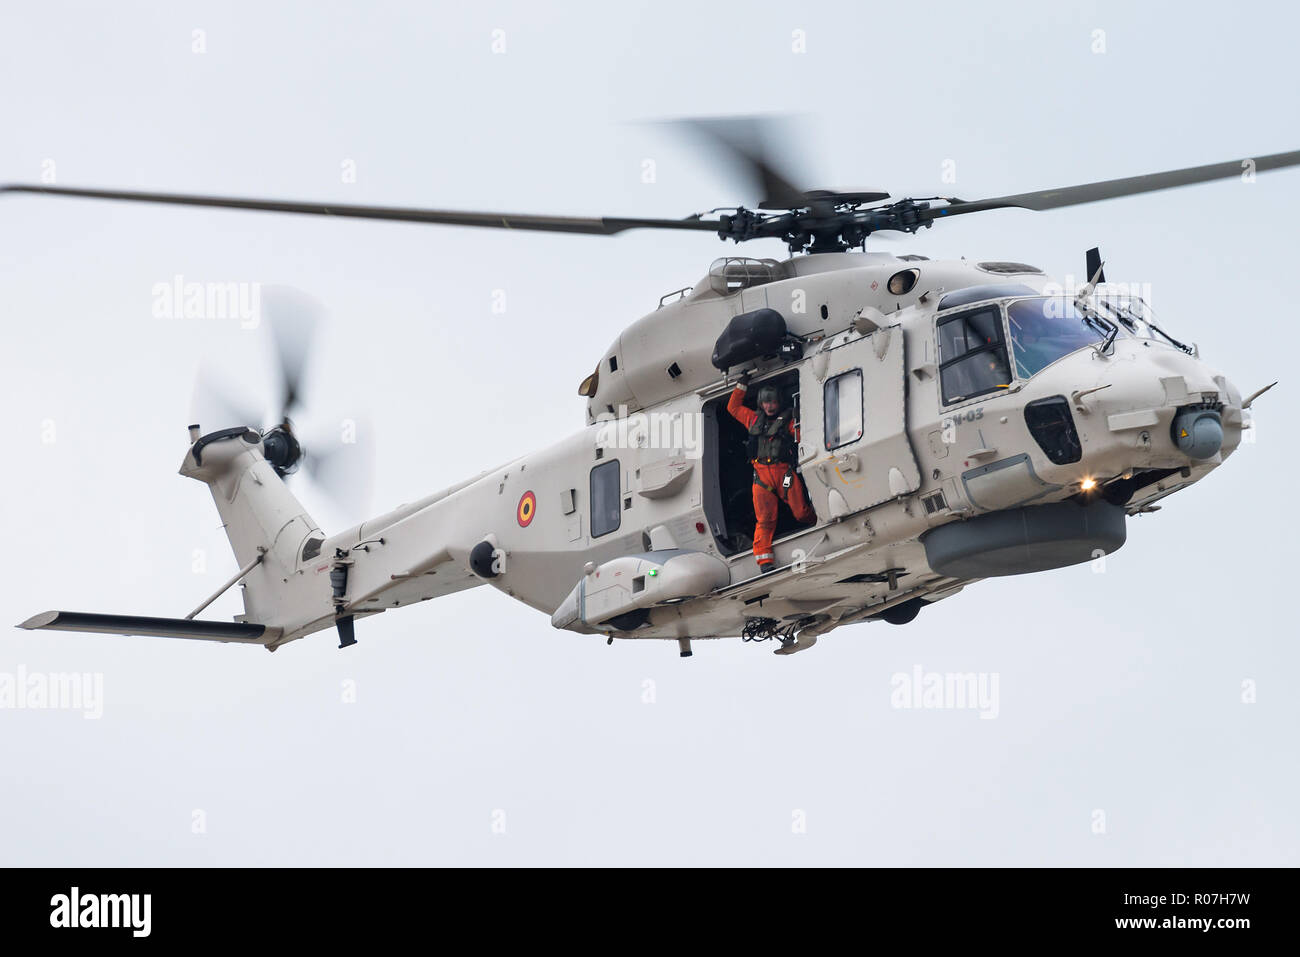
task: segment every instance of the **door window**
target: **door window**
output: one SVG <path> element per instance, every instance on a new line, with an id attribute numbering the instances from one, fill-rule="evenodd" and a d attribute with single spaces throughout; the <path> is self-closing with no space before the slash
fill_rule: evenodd
<path id="1" fill-rule="evenodd" d="M 824 432 L 826 449 L 831 450 L 862 439 L 864 428 L 863 389 L 862 371 L 858 369 L 830 378 L 824 385 Z"/>

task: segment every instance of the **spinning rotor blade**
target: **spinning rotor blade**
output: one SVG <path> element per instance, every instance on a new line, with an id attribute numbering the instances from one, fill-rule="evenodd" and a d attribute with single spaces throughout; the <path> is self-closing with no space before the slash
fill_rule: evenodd
<path id="1" fill-rule="evenodd" d="M 280 390 L 278 398 L 271 399 L 272 390 L 264 384 L 250 392 L 235 393 L 217 377 L 209 366 L 201 365 L 195 383 L 192 420 L 211 428 L 245 425 L 261 430 L 283 424 L 293 431 L 290 415 L 300 407 L 307 364 L 316 332 L 323 319 L 324 309 L 319 302 L 301 291 L 287 286 L 269 286 L 262 291 L 260 303 L 261 317 L 267 320 L 274 346 L 274 361 L 279 374 Z M 275 419 L 267 421 L 268 409 L 274 409 Z"/>
<path id="2" fill-rule="evenodd" d="M 292 286 L 265 286 L 260 297 L 261 316 L 269 327 L 281 392 L 273 399 L 274 387 L 263 382 L 253 391 L 246 390 L 233 398 L 231 389 L 223 388 L 209 367 L 201 365 L 195 389 L 193 420 L 210 430 L 245 424 L 262 432 L 267 458 L 281 477 L 289 478 L 300 465 L 328 497 L 349 511 L 364 510 L 369 500 L 374 445 L 369 427 L 350 419 L 340 420 L 337 432 L 322 431 L 320 414 L 311 415 L 304 400 L 308 365 L 316 336 L 324 324 L 326 312 L 321 302 Z M 303 413 L 308 428 L 301 431 L 289 416 Z M 270 406 L 277 415 L 269 422 L 265 410 Z M 303 442 L 303 431 L 311 438 Z"/>
<path id="3" fill-rule="evenodd" d="M 372 470 L 373 447 L 368 426 L 352 420 L 340 422 L 337 432 L 321 432 L 320 414 L 310 415 L 305 407 L 319 403 L 304 401 L 307 369 L 316 338 L 325 324 L 327 313 L 321 302 L 298 288 L 278 285 L 264 288 L 260 297 L 263 314 L 270 328 L 282 387 L 279 424 L 300 441 L 302 467 L 320 490 L 338 505 L 349 511 L 363 511 L 368 504 Z M 298 429 L 289 417 L 299 411 L 309 420 L 307 430 Z"/>
<path id="4" fill-rule="evenodd" d="M 346 436 L 337 436 L 327 441 L 312 441 L 307 444 L 302 465 L 316 485 L 336 503 L 352 510 L 363 510 L 368 506 L 373 474 L 373 444 L 368 426 L 364 423 L 356 423 Z"/>
<path id="5" fill-rule="evenodd" d="M 272 286 L 262 291 L 262 306 L 266 314 L 275 345 L 277 362 L 283 390 L 280 403 L 281 419 L 287 421 L 291 412 L 300 404 L 304 374 L 316 332 L 323 322 L 324 308 L 318 301 L 299 290 L 285 286 Z"/>
<path id="6" fill-rule="evenodd" d="M 263 420 L 263 410 L 259 408 L 244 395 L 236 397 L 229 388 L 216 379 L 210 368 L 200 365 L 194 388 L 191 406 L 191 421 L 199 424 L 210 431 L 242 425 L 252 428 L 260 428 Z"/>
<path id="7" fill-rule="evenodd" d="M 670 121 L 670 125 L 692 134 L 707 143 L 734 165 L 759 189 L 760 209 L 790 209 L 809 205 L 808 192 L 794 184 L 792 176 L 771 153 L 767 145 L 769 133 L 776 133 L 778 125 L 786 125 L 771 118 L 747 117 L 714 117 Z"/>
<path id="8" fill-rule="evenodd" d="M 693 217 L 684 219 L 586 218 L 491 212 L 433 210 L 399 207 L 366 206 L 320 202 L 289 201 L 118 190 L 105 190 L 19 184 L 0 185 L 0 193 L 25 193 L 194 206 L 241 209 L 378 220 L 413 222 L 536 231 L 613 235 L 630 229 L 647 228 L 715 231 L 718 224 Z"/>
<path id="9" fill-rule="evenodd" d="M 952 200 L 951 205 L 934 211 L 934 218 L 1000 208 L 1022 208 L 1039 211 L 1168 189 L 1239 176 L 1248 168 L 1245 164 L 1253 162 L 1255 171 L 1260 172 L 1300 165 L 1300 150 L 1243 160 L 1235 160 L 1195 167 L 1007 196 L 971 202 Z"/>

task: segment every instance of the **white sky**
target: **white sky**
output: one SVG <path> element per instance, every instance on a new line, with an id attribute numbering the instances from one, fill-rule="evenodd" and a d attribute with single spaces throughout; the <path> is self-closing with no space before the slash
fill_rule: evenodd
<path id="1" fill-rule="evenodd" d="M 877 623 L 838 630 L 809 652 L 784 659 L 741 641 L 703 642 L 683 661 L 672 642 L 615 643 L 556 632 L 543 616 L 486 588 L 358 623 L 359 646 L 341 653 L 326 633 L 277 651 L 152 639 L 6 632 L 0 671 L 102 673 L 103 719 L 57 710 L 0 710 L 0 862 L 25 865 L 270 864 L 1298 864 L 1294 611 L 1294 511 L 1287 483 L 1300 465 L 1287 419 L 1299 171 L 1050 213 L 998 212 L 961 218 L 889 249 L 1033 262 L 1059 277 L 1083 272 L 1084 249 L 1100 244 L 1111 280 L 1150 283 L 1159 316 L 1246 391 L 1284 379 L 1256 408 L 1260 437 L 1204 482 L 1130 525 L 1129 542 L 1098 575 L 1089 566 L 981 584 L 899 628 Z M 977 198 L 1300 148 L 1294 12 L 1184 3 L 1163 13 L 1127 4 L 780 4 L 659 3 L 544 5 L 303 4 L 8 4 L 0 50 L 0 181 L 36 181 L 52 159 L 59 183 L 562 214 L 674 216 L 758 198 L 706 156 L 643 119 L 756 111 L 809 113 L 804 141 L 790 145 L 811 183 Z M 153 284 L 186 279 L 296 284 L 331 307 L 308 389 L 317 424 L 366 415 L 378 448 L 373 513 L 432 491 L 581 427 L 584 408 L 574 389 L 619 330 L 729 250 L 708 234 L 570 237 L 19 197 L 0 198 L 0 421 L 10 442 L 0 480 L 6 547 L 0 560 L 0 624 L 51 608 L 181 616 L 235 571 L 206 488 L 177 476 L 199 359 L 246 387 L 266 379 L 267 336 L 225 321 L 153 319 Z M 999 715 L 891 709 L 891 675 L 913 669 L 998 674 Z M 302 499 L 330 530 L 366 513 L 333 509 L 299 482 Z M 657 182 L 641 183 L 642 160 L 656 161 Z M 507 291 L 507 312 L 491 313 L 494 289 Z M 1257 682 L 1258 703 L 1242 704 L 1244 680 Z M 938 181 L 947 159 L 956 161 L 956 185 Z M 206 31 L 206 53 L 191 53 L 193 29 Z M 355 681 L 357 703 L 341 703 L 341 682 Z M 792 31 L 805 30 L 807 54 L 792 53 Z M 506 53 L 492 54 L 492 30 L 505 30 Z M 209 615 L 239 611 L 229 595 Z"/>

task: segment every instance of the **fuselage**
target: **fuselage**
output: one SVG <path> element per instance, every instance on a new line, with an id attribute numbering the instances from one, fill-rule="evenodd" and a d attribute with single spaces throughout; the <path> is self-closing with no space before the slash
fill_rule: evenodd
<path id="1" fill-rule="evenodd" d="M 563 440 L 325 540 L 318 556 L 348 553 L 355 614 L 384 610 L 486 582 L 547 615 L 557 611 L 585 577 L 623 556 L 679 551 L 713 556 L 728 584 L 649 608 L 635 630 L 579 621 L 574 630 L 623 637 L 685 638 L 737 635 L 754 616 L 816 622 L 821 630 L 878 614 L 899 602 L 945 598 L 983 576 L 1033 570 L 991 555 L 984 575 L 979 556 L 937 564 L 927 533 L 946 525 L 1061 502 L 1105 502 L 1129 515 L 1209 474 L 1239 445 L 1243 423 L 1242 396 L 1223 375 L 1149 324 L 1145 303 L 1098 289 L 1087 305 L 1034 267 L 858 253 L 796 257 L 784 263 L 724 260 L 690 291 L 630 325 L 604 353 L 587 384 L 587 426 Z M 747 487 L 723 409 L 741 368 L 720 371 L 710 362 L 716 341 L 734 317 L 761 309 L 778 311 L 802 353 L 755 357 L 755 382 L 775 381 L 800 415 L 798 465 L 818 520 L 811 526 L 785 529 L 776 542 L 777 562 L 794 571 L 754 585 L 756 565 L 745 545 Z M 280 605 L 287 640 L 329 625 L 328 562 L 318 557 L 284 583 L 294 596 Z M 497 561 L 488 575 L 470 557 L 485 542 Z"/>

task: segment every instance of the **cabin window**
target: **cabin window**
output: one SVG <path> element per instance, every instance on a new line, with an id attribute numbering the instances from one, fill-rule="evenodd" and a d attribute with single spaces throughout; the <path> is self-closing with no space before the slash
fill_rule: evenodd
<path id="1" fill-rule="evenodd" d="M 826 382 L 824 389 L 824 426 L 825 446 L 828 451 L 854 442 L 862 438 L 864 425 L 862 370 L 856 369 L 850 372 L 835 376 Z"/>
<path id="2" fill-rule="evenodd" d="M 938 327 L 940 375 L 944 405 L 1008 388 L 1012 380 L 1003 333 L 1001 309 L 995 305 L 965 312 L 942 321 Z"/>
<path id="3" fill-rule="evenodd" d="M 591 534 L 593 538 L 618 530 L 621 520 L 620 462 L 616 459 L 595 466 L 590 472 Z"/>

